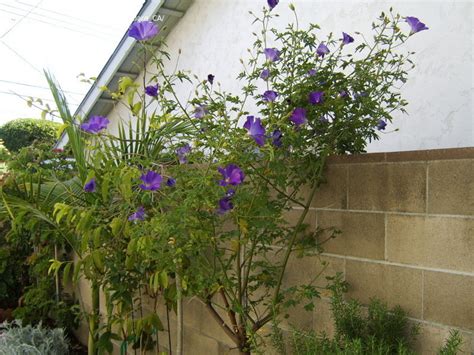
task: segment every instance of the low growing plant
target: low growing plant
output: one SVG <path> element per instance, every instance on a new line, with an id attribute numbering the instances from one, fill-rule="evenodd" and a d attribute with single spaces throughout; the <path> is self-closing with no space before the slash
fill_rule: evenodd
<path id="1" fill-rule="evenodd" d="M 22 354 L 27 355 L 65 355 L 69 354 L 68 341 L 62 329 L 60 328 L 52 329 L 44 328 L 41 324 L 34 326 L 29 325 L 23 326 L 21 322 L 16 321 L 12 323 L 6 323 L 0 324 L 0 355 Z"/>

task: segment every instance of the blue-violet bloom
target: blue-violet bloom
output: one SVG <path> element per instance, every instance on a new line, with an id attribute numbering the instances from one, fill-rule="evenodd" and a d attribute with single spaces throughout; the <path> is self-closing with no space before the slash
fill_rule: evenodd
<path id="1" fill-rule="evenodd" d="M 208 112 L 207 106 L 203 105 L 200 105 L 196 107 L 194 113 L 194 117 L 200 119 L 204 117 Z"/>
<path id="2" fill-rule="evenodd" d="M 269 76 L 270 78 L 270 73 L 269 69 L 265 69 L 261 71 L 260 78 L 264 80 L 268 80 Z"/>
<path id="3" fill-rule="evenodd" d="M 209 74 L 207 77 L 208 82 L 212 85 L 213 85 L 215 76 L 213 74 Z"/>
<path id="4" fill-rule="evenodd" d="M 264 53 L 268 62 L 275 62 L 279 60 L 280 60 L 280 51 L 275 48 L 265 48 L 264 51 Z"/>
<path id="5" fill-rule="evenodd" d="M 191 151 L 191 147 L 189 144 L 185 144 L 185 145 L 177 149 L 176 152 L 178 159 L 181 164 L 184 164 L 188 162 L 187 156 Z"/>
<path id="6" fill-rule="evenodd" d="M 276 99 L 278 95 L 278 93 L 274 91 L 270 90 L 265 91 L 263 95 L 263 100 L 267 102 L 274 102 Z"/>
<path id="7" fill-rule="evenodd" d="M 307 74 L 309 76 L 315 76 L 317 72 L 317 70 L 315 69 L 310 69 Z"/>
<path id="8" fill-rule="evenodd" d="M 324 58 L 324 56 L 330 52 L 327 46 L 323 43 L 320 43 L 316 51 L 317 55 Z"/>
<path id="9" fill-rule="evenodd" d="M 279 2 L 279 0 L 267 0 L 268 5 L 270 8 L 271 11 L 274 7 L 276 7 Z"/>
<path id="10" fill-rule="evenodd" d="M 277 147 L 280 147 L 282 144 L 282 140 L 281 142 L 282 137 L 282 133 L 280 130 L 276 129 L 277 130 L 274 130 L 271 136 L 272 140 L 272 144 Z"/>
<path id="11" fill-rule="evenodd" d="M 139 178 L 142 182 L 142 184 L 140 184 L 140 188 L 144 190 L 155 191 L 159 189 L 161 185 L 162 180 L 162 176 L 160 174 L 150 170 L 145 174 L 144 174 Z"/>
<path id="12" fill-rule="evenodd" d="M 417 18 L 408 16 L 405 20 L 409 25 L 411 29 L 410 35 L 424 30 L 428 30 L 429 28 Z"/>
<path id="13" fill-rule="evenodd" d="M 157 97 L 158 96 L 159 84 L 155 84 L 157 85 L 150 85 L 145 87 L 145 91 L 146 95 L 153 97 Z"/>
<path id="14" fill-rule="evenodd" d="M 80 126 L 81 130 L 92 134 L 96 134 L 102 130 L 107 128 L 107 126 L 110 122 L 108 119 L 102 116 L 91 116 L 88 121 L 81 124 Z"/>
<path id="15" fill-rule="evenodd" d="M 145 211 L 143 207 L 141 205 L 137 210 L 137 211 L 133 213 L 128 217 L 128 221 L 135 221 L 139 220 L 141 221 L 145 219 Z"/>
<path id="16" fill-rule="evenodd" d="M 176 179 L 175 179 L 171 177 L 170 176 L 167 180 L 166 184 L 168 185 L 166 186 L 173 187 L 176 185 Z"/>
<path id="17" fill-rule="evenodd" d="M 139 41 L 149 40 L 154 37 L 158 34 L 159 30 L 157 26 L 154 22 L 150 21 L 138 21 L 132 23 L 129 29 L 128 34 L 129 37 L 132 37 Z"/>
<path id="18" fill-rule="evenodd" d="M 303 108 L 295 108 L 292 113 L 290 117 L 290 121 L 291 121 L 297 126 L 299 126 L 306 123 L 307 121 L 306 114 L 306 110 Z"/>
<path id="19" fill-rule="evenodd" d="M 313 91 L 315 92 L 310 92 L 309 97 L 309 102 L 314 105 L 323 103 L 324 99 L 324 92 L 320 91 Z"/>
<path id="20" fill-rule="evenodd" d="M 245 176 L 243 172 L 237 165 L 233 164 L 228 164 L 225 168 L 219 167 L 218 170 L 221 174 L 223 178 L 223 179 L 219 181 L 219 185 L 224 186 L 231 185 L 235 186 L 241 184 L 244 180 Z"/>
<path id="21" fill-rule="evenodd" d="M 343 37 L 342 39 L 342 43 L 345 45 L 349 44 L 353 42 L 354 42 L 354 38 L 348 34 L 344 32 L 342 32 Z"/>
<path id="22" fill-rule="evenodd" d="M 226 196 L 226 197 L 221 198 L 219 201 L 219 207 L 217 211 L 217 213 L 222 215 L 231 210 L 234 208 L 231 198 Z"/>
<path id="23" fill-rule="evenodd" d="M 265 129 L 261 123 L 261 122 L 260 118 L 256 118 L 253 116 L 247 116 L 247 120 L 244 125 L 243 127 L 247 130 L 249 134 L 255 141 L 259 146 L 263 146 L 265 142 Z"/>
<path id="24" fill-rule="evenodd" d="M 91 193 L 96 191 L 96 182 L 95 178 L 91 178 L 88 182 L 85 183 L 84 187 L 84 191 L 86 192 Z"/>
<path id="25" fill-rule="evenodd" d="M 387 124 L 384 120 L 380 119 L 377 123 L 376 127 L 379 131 L 381 130 L 385 130 L 385 129 L 387 125 Z"/>

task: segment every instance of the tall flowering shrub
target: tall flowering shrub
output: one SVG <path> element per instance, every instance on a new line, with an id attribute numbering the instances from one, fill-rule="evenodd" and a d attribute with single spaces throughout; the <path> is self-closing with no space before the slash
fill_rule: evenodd
<path id="1" fill-rule="evenodd" d="M 410 36 L 427 28 L 418 19 L 389 13 L 381 15 L 373 25 L 374 37 L 368 38 L 350 29 L 341 29 L 341 35 L 325 37 L 317 24 L 301 30 L 293 5 L 295 20 L 282 31 L 272 28 L 271 21 L 278 10 L 278 0 L 269 1 L 261 16 L 251 14 L 260 28 L 239 77 L 243 85 L 241 93 L 229 93 L 220 89 L 219 78 L 211 73 L 203 78 L 192 77 L 187 71 L 164 69 L 169 56 L 164 43 L 155 37 L 160 30 L 149 21 L 133 23 L 128 34 L 142 44 L 144 58 L 155 66 L 154 74 L 147 74 L 140 84 L 123 77 L 118 90 L 110 94 L 130 108 L 130 122 L 119 122 L 119 136 L 107 135 L 108 118 L 97 116 L 87 118 L 78 128 L 70 117 L 66 118 L 75 153 L 80 159 L 78 179 L 84 194 L 76 203 L 55 204 L 56 222 L 68 226 L 80 255 L 79 263 L 55 263 L 54 269 L 68 268 L 92 281 L 97 294 L 99 286 L 106 294 L 107 321 L 99 327 L 97 312 L 91 316 L 92 346 L 110 348 L 112 339 L 121 340 L 124 347 L 131 345 L 144 348 L 159 347 L 157 332 L 163 329 L 162 321 L 155 312 L 147 317 L 143 312 L 144 296 L 161 301 L 178 313 L 178 324 L 183 316 L 181 302 L 183 297 L 198 297 L 240 351 L 245 354 L 258 347 L 257 331 L 271 320 L 277 320 L 285 308 L 301 303 L 309 310 L 320 291 L 313 283 L 288 287 L 282 283 L 290 254 L 321 253 L 324 244 L 319 231 L 307 230 L 304 220 L 318 189 L 323 182 L 325 161 L 329 155 L 363 153 L 368 141 L 379 139 L 379 132 L 390 125 L 393 112 L 402 111 L 407 104 L 399 92 L 412 65 L 410 54 L 399 49 Z M 193 83 L 195 95 L 189 102 L 181 102 L 175 90 L 183 82 Z M 296 226 L 286 223 L 284 213 L 296 205 L 299 216 Z"/>

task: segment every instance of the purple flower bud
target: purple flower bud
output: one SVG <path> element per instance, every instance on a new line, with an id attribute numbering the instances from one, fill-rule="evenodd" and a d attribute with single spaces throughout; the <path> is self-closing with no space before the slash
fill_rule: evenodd
<path id="1" fill-rule="evenodd" d="M 156 24 L 151 21 L 138 21 L 132 23 L 129 29 L 128 34 L 129 37 L 132 37 L 139 41 L 143 41 L 148 40 L 154 37 L 158 34 L 159 30 Z"/>
<path id="2" fill-rule="evenodd" d="M 280 147 L 282 144 L 282 140 L 281 142 L 282 137 L 282 133 L 280 130 L 276 129 L 277 130 L 274 130 L 271 137 L 272 139 L 272 144 L 277 147 Z"/>
<path id="3" fill-rule="evenodd" d="M 82 130 L 88 133 L 95 134 L 107 128 L 107 126 L 110 122 L 108 119 L 102 116 L 91 116 L 87 122 L 81 124 L 80 126 L 81 130 Z"/>
<path id="4" fill-rule="evenodd" d="M 213 74 L 209 74 L 207 77 L 208 82 L 212 85 L 213 85 L 215 76 Z"/>
<path id="5" fill-rule="evenodd" d="M 233 164 L 228 164 L 225 168 L 219 167 L 218 170 L 221 174 L 223 178 L 223 179 L 219 181 L 219 185 L 223 186 L 232 185 L 234 186 L 239 185 L 244 181 L 245 176 L 243 172 L 237 165 Z"/>
<path id="6" fill-rule="evenodd" d="M 315 69 L 310 69 L 307 74 L 307 75 L 311 77 L 311 76 L 315 76 L 317 74 L 317 70 Z"/>
<path id="7" fill-rule="evenodd" d="M 247 120 L 244 125 L 243 127 L 247 130 L 249 134 L 255 141 L 259 146 L 263 146 L 265 142 L 265 129 L 261 123 L 261 122 L 260 118 L 256 118 L 253 116 L 247 116 Z"/>
<path id="8" fill-rule="evenodd" d="M 260 78 L 264 80 L 268 80 L 269 76 L 270 78 L 270 73 L 269 69 L 265 69 L 261 71 Z"/>
<path id="9" fill-rule="evenodd" d="M 231 210 L 235 207 L 234 206 L 231 200 L 231 198 L 226 196 L 226 197 L 221 198 L 219 201 L 219 207 L 217 211 L 217 213 L 222 215 Z"/>
<path id="10" fill-rule="evenodd" d="M 341 39 L 343 44 L 346 45 L 351 43 L 354 42 L 354 38 L 348 34 L 344 32 L 342 32 L 343 38 Z"/>
<path id="11" fill-rule="evenodd" d="M 424 30 L 428 30 L 429 28 L 417 18 L 416 17 L 412 17 L 408 16 L 410 17 L 406 17 L 406 21 L 409 25 L 411 29 L 410 35 Z"/>
<path id="12" fill-rule="evenodd" d="M 159 189 L 161 187 L 162 177 L 160 174 L 150 170 L 146 173 L 141 176 L 140 179 L 143 183 L 139 185 L 142 190 L 155 191 Z"/>
<path id="13" fill-rule="evenodd" d="M 85 183 L 84 187 L 84 191 L 86 192 L 91 193 L 96 191 L 96 182 L 95 178 L 91 178 L 88 182 Z"/>
<path id="14" fill-rule="evenodd" d="M 208 112 L 207 106 L 203 105 L 200 105 L 195 108 L 194 117 L 200 119 L 204 117 Z"/>
<path id="15" fill-rule="evenodd" d="M 280 51 L 275 48 L 265 48 L 264 51 L 264 53 L 266 57 L 267 62 L 275 62 L 279 60 L 280 60 Z"/>
<path id="16" fill-rule="evenodd" d="M 174 178 L 170 177 L 167 180 L 166 184 L 168 185 L 166 186 L 173 187 L 176 185 L 176 180 Z"/>
<path id="17" fill-rule="evenodd" d="M 342 89 L 339 93 L 339 97 L 342 98 L 349 97 L 349 95 L 347 91 L 343 90 Z"/>
<path id="18" fill-rule="evenodd" d="M 274 7 L 276 7 L 279 2 L 279 0 L 267 0 L 268 5 L 270 8 L 271 11 Z"/>
<path id="19" fill-rule="evenodd" d="M 227 197 L 229 197 L 230 198 L 234 196 L 235 194 L 235 190 L 233 189 L 229 189 L 228 191 L 227 189 L 226 196 Z"/>
<path id="20" fill-rule="evenodd" d="M 180 164 L 184 164 L 188 162 L 187 155 L 191 152 L 191 148 L 189 144 L 185 144 L 185 145 L 181 147 L 176 150 L 176 153 L 178 157 Z"/>
<path id="21" fill-rule="evenodd" d="M 309 102 L 314 105 L 323 103 L 324 99 L 324 92 L 320 91 L 314 91 L 316 92 L 311 92 L 309 95 Z"/>
<path id="22" fill-rule="evenodd" d="M 306 123 L 307 121 L 306 114 L 306 110 L 303 108 L 295 108 L 292 113 L 290 117 L 290 121 L 291 121 L 297 126 L 299 126 Z"/>
<path id="23" fill-rule="evenodd" d="M 129 221 L 135 221 L 139 220 L 141 221 L 145 219 L 145 211 L 143 207 L 139 207 L 136 212 L 132 213 L 128 218 Z"/>
<path id="24" fill-rule="evenodd" d="M 330 52 L 327 46 L 323 43 L 320 43 L 316 51 L 317 55 L 323 58 L 324 58 L 324 56 Z"/>
<path id="25" fill-rule="evenodd" d="M 155 85 L 146 86 L 145 88 L 145 91 L 146 95 L 153 97 L 157 97 L 158 96 L 159 84 L 157 84 Z"/>
<path id="26" fill-rule="evenodd" d="M 384 130 L 385 130 L 385 129 L 387 125 L 387 124 L 384 120 L 380 119 L 377 123 L 376 127 L 379 131 Z"/>
<path id="27" fill-rule="evenodd" d="M 274 91 L 270 90 L 265 91 L 263 95 L 263 100 L 267 102 L 274 102 L 276 99 L 278 95 L 278 93 Z"/>

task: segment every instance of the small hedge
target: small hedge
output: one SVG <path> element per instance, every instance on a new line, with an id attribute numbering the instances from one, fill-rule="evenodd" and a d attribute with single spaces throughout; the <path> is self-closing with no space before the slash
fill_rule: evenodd
<path id="1" fill-rule="evenodd" d="M 11 152 L 15 152 L 22 148 L 30 145 L 35 141 L 54 144 L 56 138 L 56 134 L 60 124 L 46 120 L 34 119 L 17 119 L 9 122 L 0 127 L 0 140 L 3 140 L 5 147 Z"/>

